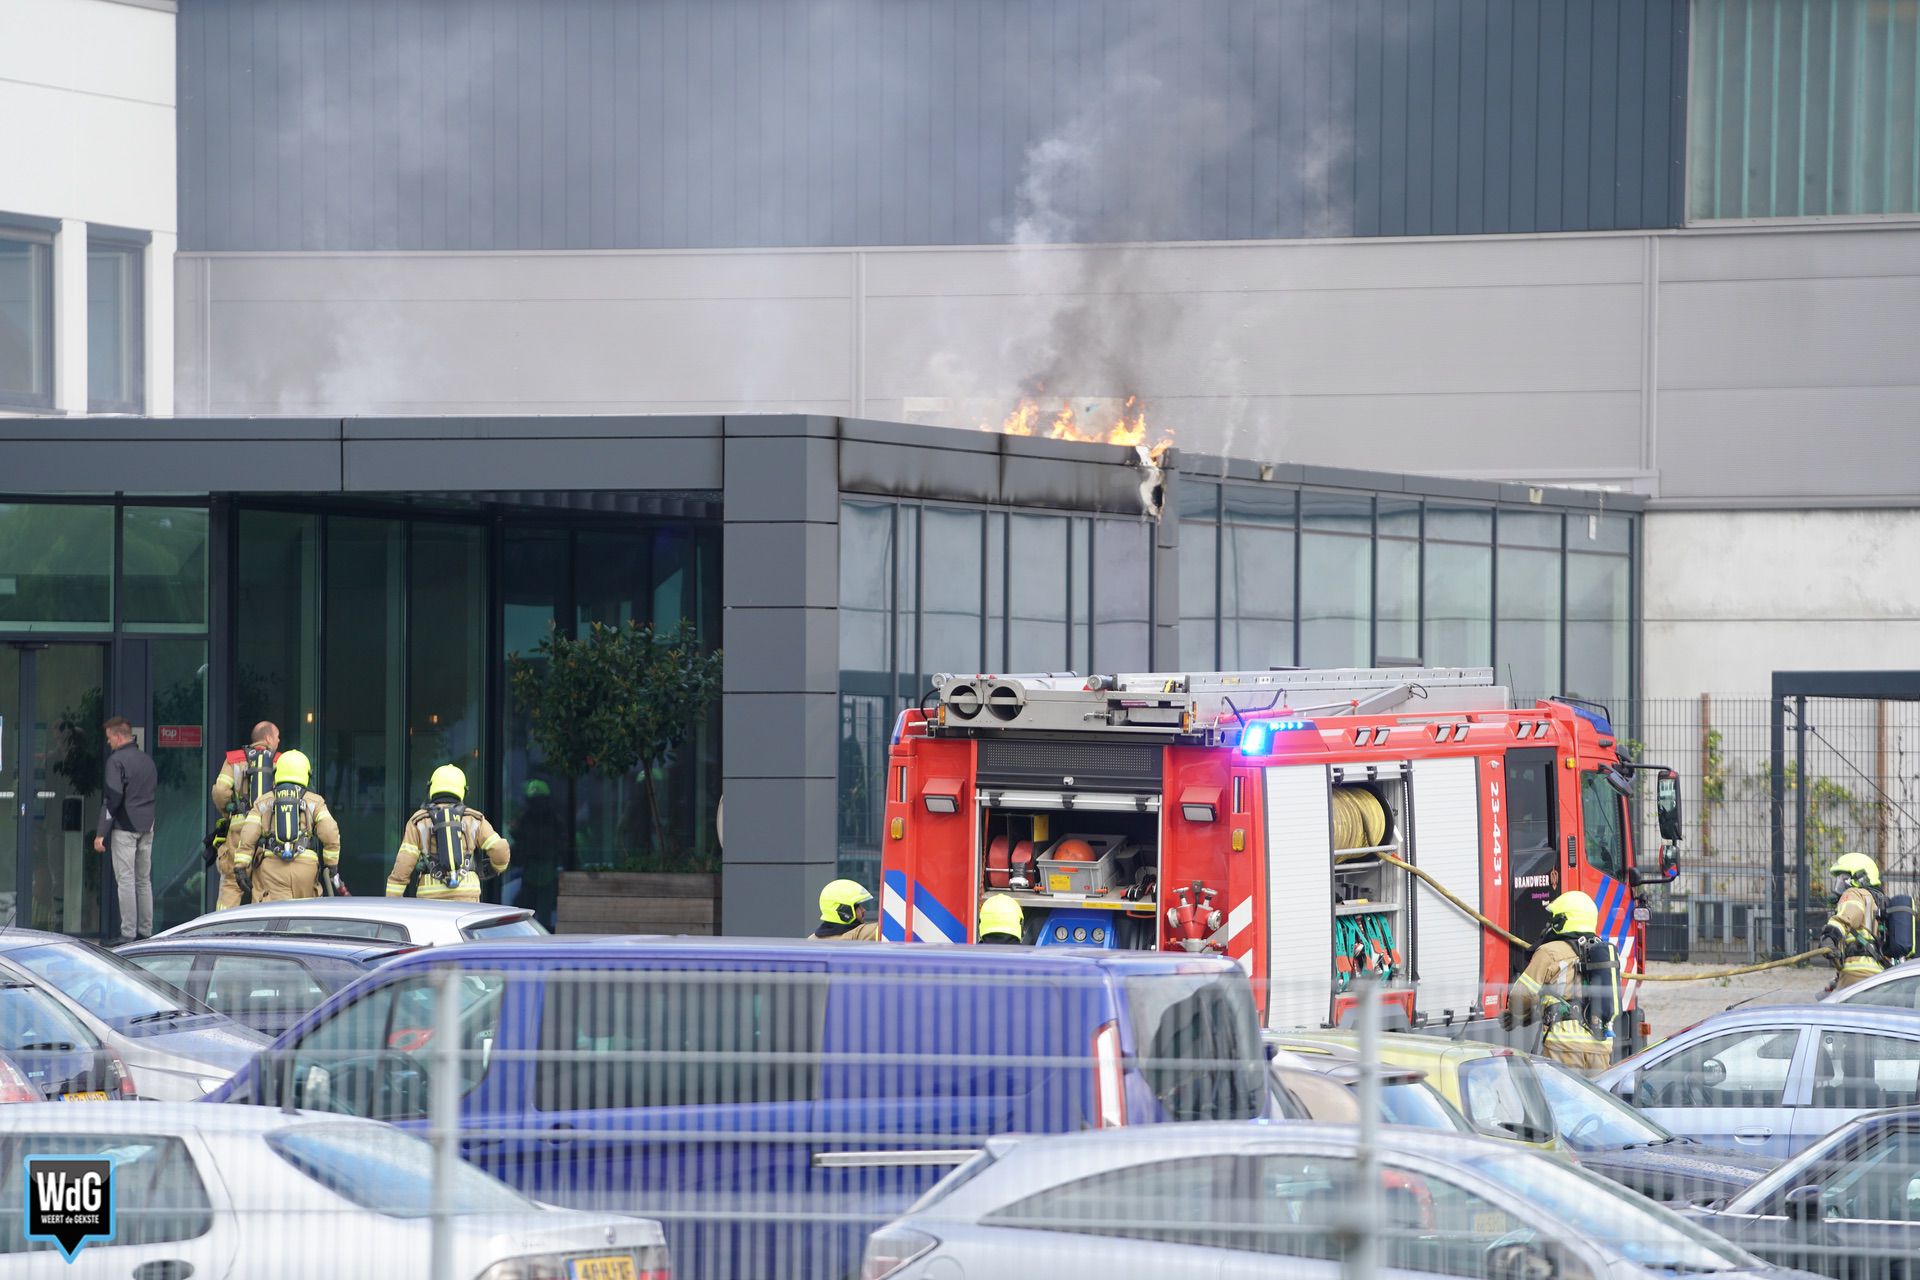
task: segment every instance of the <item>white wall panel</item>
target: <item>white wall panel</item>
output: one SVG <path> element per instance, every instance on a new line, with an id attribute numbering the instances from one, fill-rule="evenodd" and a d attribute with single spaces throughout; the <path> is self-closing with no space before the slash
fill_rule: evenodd
<path id="1" fill-rule="evenodd" d="M 1476 757 L 1415 760 L 1412 769 L 1414 862 L 1473 906 L 1480 906 L 1481 864 L 1480 811 Z M 1436 1017 L 1449 1008 L 1462 1018 L 1478 1008 L 1482 977 L 1482 940 L 1480 927 L 1423 882 L 1416 881 L 1417 934 L 1410 958 L 1418 978 L 1418 1008 Z"/>

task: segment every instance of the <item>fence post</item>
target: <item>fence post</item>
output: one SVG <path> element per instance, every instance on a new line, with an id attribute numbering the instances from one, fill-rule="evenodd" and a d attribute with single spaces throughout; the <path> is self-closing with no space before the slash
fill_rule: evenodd
<path id="1" fill-rule="evenodd" d="M 1371 975 L 1362 975 L 1358 984 L 1360 1011 L 1359 1034 L 1359 1120 L 1356 1174 L 1362 1187 L 1348 1205 L 1349 1243 L 1344 1271 L 1347 1280 L 1374 1280 L 1379 1271 L 1379 1233 L 1386 1223 L 1380 1200 L 1380 1177 L 1378 1149 L 1381 1098 L 1380 1067 L 1381 1000 L 1377 982 Z"/>
<path id="2" fill-rule="evenodd" d="M 1808 784 L 1806 758 L 1806 697 L 1796 697 L 1795 712 L 1795 794 L 1796 840 L 1795 861 L 1796 950 L 1805 949 L 1809 944 L 1807 888 L 1809 868 L 1809 854 L 1807 842 L 1808 808 Z"/>
<path id="3" fill-rule="evenodd" d="M 1770 946 L 1775 956 L 1787 956 L 1785 798 L 1785 741 L 1784 718 L 1785 702 L 1777 687 L 1770 701 L 1770 795 L 1769 814 L 1771 849 L 1770 904 Z"/>
<path id="4" fill-rule="evenodd" d="M 1697 774 L 1700 784 L 1700 796 L 1698 808 L 1699 849 L 1704 857 L 1711 845 L 1711 813 L 1706 794 L 1707 784 L 1712 758 L 1712 715 L 1710 694 L 1702 692 L 1699 697 L 1700 749 L 1700 762 Z"/>
<path id="5" fill-rule="evenodd" d="M 1887 849 L 1888 806 L 1886 789 L 1887 781 L 1886 758 L 1887 746 L 1886 701 L 1877 699 L 1874 704 L 1875 734 L 1875 761 L 1873 782 L 1877 793 L 1874 803 L 1876 832 L 1875 843 L 1875 859 L 1885 873 Z"/>
<path id="6" fill-rule="evenodd" d="M 459 971 L 449 964 L 436 969 L 429 1105 L 429 1136 L 432 1152 L 430 1280 L 454 1280 L 454 1222 L 453 1183 L 459 1160 Z"/>

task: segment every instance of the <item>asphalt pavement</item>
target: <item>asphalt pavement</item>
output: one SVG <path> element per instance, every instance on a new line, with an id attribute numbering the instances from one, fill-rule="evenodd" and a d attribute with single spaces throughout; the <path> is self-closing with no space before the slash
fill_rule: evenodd
<path id="1" fill-rule="evenodd" d="M 1743 1003 L 1780 1004 L 1817 1002 L 1834 976 L 1832 966 L 1822 963 L 1773 970 L 1727 978 L 1710 978 L 1686 982 L 1651 982 L 1640 985 L 1640 1002 L 1656 1039 L 1668 1036 L 1730 1006 Z M 1657 963 L 1649 965 L 1650 974 L 1703 974 L 1738 965 L 1736 961 L 1723 963 Z"/>

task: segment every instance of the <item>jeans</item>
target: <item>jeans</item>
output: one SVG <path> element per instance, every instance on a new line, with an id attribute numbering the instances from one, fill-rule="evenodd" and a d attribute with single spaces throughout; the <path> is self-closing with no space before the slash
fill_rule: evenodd
<path id="1" fill-rule="evenodd" d="M 149 937 L 153 932 L 153 916 L 151 874 L 152 832 L 136 834 L 115 829 L 110 836 L 110 846 L 119 899 L 121 937 L 126 940 Z"/>

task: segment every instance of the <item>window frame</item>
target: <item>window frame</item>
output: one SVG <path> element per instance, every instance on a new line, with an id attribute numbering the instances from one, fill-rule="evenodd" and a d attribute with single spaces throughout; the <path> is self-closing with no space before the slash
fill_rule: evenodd
<path id="1" fill-rule="evenodd" d="M 220 1208 L 215 1203 L 209 1177 L 200 1171 L 197 1144 L 184 1135 L 159 1133 L 34 1132 L 30 1129 L 16 1129 L 0 1137 L 0 1148 L 13 1141 L 21 1154 L 79 1159 L 135 1144 L 150 1145 L 166 1153 L 155 1164 L 154 1175 L 166 1170 L 165 1160 L 178 1155 L 198 1192 L 198 1204 L 156 1210 L 149 1205 L 135 1207 L 126 1165 L 116 1161 L 114 1181 L 115 1236 L 94 1242 L 92 1248 L 127 1248 L 145 1250 L 202 1240 L 213 1231 Z M 25 1249 L 0 1255 L 29 1257 L 56 1250 L 51 1240 L 24 1241 Z M 162 1214 L 173 1217 L 182 1226 L 157 1232 L 139 1231 L 140 1226 L 162 1221 Z M 24 1184 L 24 1160 L 13 1165 L 19 1170 Z M 84 1148 L 76 1151 L 58 1150 L 67 1144 Z M 146 1197 L 154 1191 L 150 1184 L 138 1193 Z M 0 1233 L 0 1249 L 10 1242 Z M 24 1232 L 25 1218 L 17 1219 Z"/>
<path id="2" fill-rule="evenodd" d="M 93 331 L 89 314 L 88 343 L 89 373 L 87 391 L 88 413 L 144 414 L 147 398 L 147 291 L 145 278 L 151 231 L 89 223 L 86 228 L 87 282 L 87 305 L 91 307 L 93 254 L 97 251 L 129 255 L 131 262 L 126 299 L 127 362 L 131 396 L 125 399 L 108 399 L 96 396 L 91 377 Z"/>
<path id="3" fill-rule="evenodd" d="M 0 239 L 42 245 L 45 251 L 38 321 L 45 336 L 40 356 L 38 373 L 46 388 L 44 395 L 17 392 L 0 385 L 0 409 L 50 411 L 55 408 L 55 374 L 57 363 L 54 293 L 56 286 L 54 263 L 55 244 L 61 227 L 58 220 L 0 211 Z"/>

